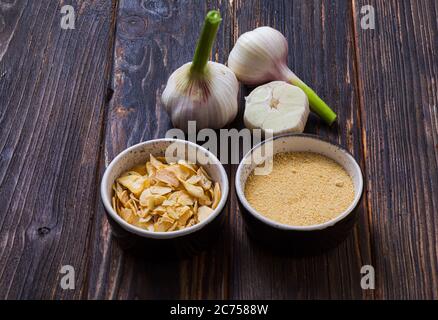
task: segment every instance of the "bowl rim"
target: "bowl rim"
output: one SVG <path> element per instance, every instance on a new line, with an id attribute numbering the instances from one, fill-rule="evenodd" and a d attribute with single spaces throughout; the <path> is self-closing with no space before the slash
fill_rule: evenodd
<path id="1" fill-rule="evenodd" d="M 169 138 L 158 138 L 144 141 L 129 147 L 120 152 L 108 165 L 102 177 L 100 188 L 101 199 L 108 214 L 112 220 L 113 220 L 125 230 L 129 232 L 145 238 L 160 239 L 171 239 L 185 236 L 200 230 L 214 220 L 221 212 L 227 202 L 229 190 L 229 185 L 228 176 L 222 164 L 214 154 L 205 148 L 188 140 Z M 221 199 L 218 205 L 206 220 L 187 228 L 181 230 L 166 232 L 155 232 L 143 229 L 128 223 L 116 213 L 112 207 L 111 203 L 106 194 L 106 189 L 109 181 L 109 175 L 112 171 L 117 163 L 132 151 L 157 142 L 178 142 L 190 145 L 203 152 L 207 155 L 208 158 L 213 160 L 213 164 L 217 164 L 219 169 L 219 174 L 224 182 L 221 188 Z"/>
<path id="2" fill-rule="evenodd" d="M 356 208 L 360 202 L 363 192 L 363 173 L 359 165 L 350 152 L 340 145 L 321 138 L 313 134 L 295 133 L 287 133 L 272 137 L 259 143 L 246 153 L 239 164 L 235 177 L 235 190 L 240 202 L 250 214 L 263 223 L 275 228 L 288 231 L 309 231 L 322 230 L 332 226 L 349 216 Z M 334 218 L 330 220 L 320 224 L 305 226 L 296 226 L 283 224 L 267 218 L 251 207 L 244 194 L 240 180 L 242 173 L 244 162 L 252 152 L 266 143 L 272 141 L 282 138 L 288 138 L 292 139 L 298 137 L 317 140 L 328 144 L 337 148 L 347 156 L 359 174 L 358 173 L 359 181 L 358 193 L 355 192 L 355 197 L 351 205 L 343 212 Z M 334 158 L 333 160 L 340 164 Z"/>

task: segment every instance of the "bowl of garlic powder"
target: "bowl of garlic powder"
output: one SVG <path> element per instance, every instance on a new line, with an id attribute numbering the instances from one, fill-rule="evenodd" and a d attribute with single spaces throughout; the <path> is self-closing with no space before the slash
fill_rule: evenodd
<path id="1" fill-rule="evenodd" d="M 360 167 L 352 155 L 342 147 L 309 134 L 286 134 L 269 139 L 257 145 L 244 156 L 237 170 L 235 181 L 236 191 L 240 209 L 250 236 L 262 244 L 285 253 L 312 254 L 334 247 L 347 237 L 354 226 L 358 216 L 358 208 L 363 192 L 363 177 Z"/>

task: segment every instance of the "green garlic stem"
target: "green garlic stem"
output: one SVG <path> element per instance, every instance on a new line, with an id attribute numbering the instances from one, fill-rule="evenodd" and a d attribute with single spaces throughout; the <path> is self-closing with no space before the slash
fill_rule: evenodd
<path id="1" fill-rule="evenodd" d="M 299 78 L 295 78 L 290 80 L 291 84 L 292 84 L 302 89 L 306 94 L 309 100 L 309 103 L 312 111 L 316 113 L 320 117 L 329 125 L 332 125 L 335 121 L 337 117 L 336 113 L 309 87 L 301 80 Z"/>
<path id="2" fill-rule="evenodd" d="M 216 10 L 212 10 L 207 13 L 202 31 L 198 41 L 197 45 L 190 70 L 191 74 L 203 75 L 205 72 L 205 68 L 209 59 L 214 41 L 216 37 L 217 31 L 222 20 L 220 14 L 220 12 Z"/>

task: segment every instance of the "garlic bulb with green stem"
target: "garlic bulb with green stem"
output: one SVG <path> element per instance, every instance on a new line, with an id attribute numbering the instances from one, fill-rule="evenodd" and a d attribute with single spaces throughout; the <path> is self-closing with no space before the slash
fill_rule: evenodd
<path id="1" fill-rule="evenodd" d="M 216 129 L 224 127 L 233 120 L 237 114 L 238 109 L 237 104 L 237 98 L 239 85 L 236 77 L 232 70 L 222 64 L 214 62 L 208 61 L 211 53 L 212 48 L 221 19 L 220 13 L 214 10 L 207 13 L 205 20 L 204 25 L 196 48 L 193 61 L 185 64 L 176 70 L 169 78 L 165 89 L 162 95 L 162 102 L 171 119 L 174 126 L 187 131 L 188 121 L 196 121 L 196 129 L 209 128 Z"/>
<path id="2" fill-rule="evenodd" d="M 309 100 L 311 110 L 320 116 L 324 121 L 330 125 L 336 120 L 337 115 L 317 94 L 293 73 L 287 66 L 288 46 L 286 38 L 278 31 L 270 27 L 264 26 L 245 33 L 240 36 L 237 41 L 229 56 L 228 65 L 234 72 L 239 80 L 243 83 L 249 85 L 258 85 L 277 80 L 288 82 L 302 89 L 306 94 Z"/>

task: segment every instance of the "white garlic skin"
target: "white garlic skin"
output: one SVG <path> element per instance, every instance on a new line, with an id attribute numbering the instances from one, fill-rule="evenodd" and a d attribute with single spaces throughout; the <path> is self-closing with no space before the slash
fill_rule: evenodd
<path id="1" fill-rule="evenodd" d="M 257 85 L 276 80 L 280 80 L 288 82 L 292 79 L 296 78 L 295 74 L 288 68 L 286 64 L 288 53 L 288 44 L 286 39 L 281 32 L 272 28 L 267 26 L 263 26 L 242 34 L 238 39 L 229 56 L 228 65 L 240 81 L 247 85 Z"/>
<path id="2" fill-rule="evenodd" d="M 191 94 L 189 94 L 187 85 L 190 73 L 191 62 L 185 64 L 176 70 L 169 78 L 161 99 L 164 106 L 171 119 L 173 126 L 181 129 L 187 132 L 188 121 L 196 121 L 196 130 L 205 128 L 218 129 L 223 127 L 233 121 L 237 114 L 238 110 L 237 100 L 239 85 L 235 74 L 223 64 L 209 61 L 206 67 L 208 76 L 204 81 L 204 89 L 196 85 L 200 82 L 193 82 L 191 86 Z"/>

